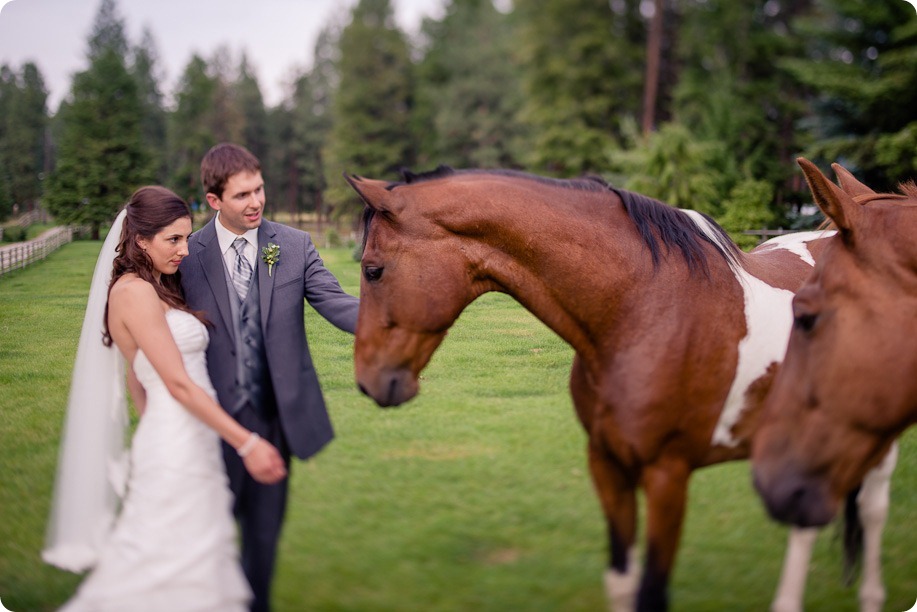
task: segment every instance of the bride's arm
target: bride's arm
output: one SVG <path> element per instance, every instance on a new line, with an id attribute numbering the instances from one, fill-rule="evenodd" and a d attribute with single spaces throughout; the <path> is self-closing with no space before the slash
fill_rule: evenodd
<path id="1" fill-rule="evenodd" d="M 268 442 L 258 439 L 223 410 L 203 389 L 193 382 L 184 367 L 182 357 L 169 328 L 158 295 L 150 284 L 139 279 L 126 279 L 112 288 L 109 298 L 109 327 L 113 329 L 112 337 L 117 341 L 117 331 L 124 331 L 144 353 L 172 396 L 196 417 L 213 429 L 229 444 L 237 450 L 244 445 L 246 451 L 243 460 L 247 469 L 255 479 L 268 484 L 278 481 L 286 475 L 285 465 L 277 450 Z"/>
<path id="2" fill-rule="evenodd" d="M 144 388 L 135 375 L 132 365 L 128 364 L 127 381 L 127 387 L 139 416 L 143 416 L 146 404 L 146 393 Z"/>

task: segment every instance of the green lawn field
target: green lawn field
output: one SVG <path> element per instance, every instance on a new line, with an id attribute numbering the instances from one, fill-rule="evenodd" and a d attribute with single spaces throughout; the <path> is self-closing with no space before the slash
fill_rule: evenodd
<path id="1" fill-rule="evenodd" d="M 420 396 L 402 408 L 382 410 L 357 392 L 353 381 L 352 337 L 335 329 L 311 311 L 306 314 L 309 338 L 338 438 L 314 460 L 293 465 L 290 501 L 274 590 L 276 611 L 593 611 L 605 608 L 602 575 L 606 559 L 604 523 L 586 469 L 584 436 L 576 420 L 567 391 L 571 349 L 508 297 L 489 293 L 466 310 L 424 373 Z M 80 578 L 42 564 L 40 557 L 70 376 L 98 242 L 77 241 L 27 269 L 0 278 L 0 601 L 13 612 L 53 610 L 73 593 Z M 688 517 L 671 590 L 672 608 L 677 611 L 766 610 L 778 579 L 787 530 L 769 521 L 751 487 L 748 463 L 733 463 L 699 471 L 692 481 Z M 909 610 L 917 596 L 917 429 L 904 436 L 883 552 L 889 611 Z M 807 610 L 856 611 L 856 590 L 841 585 L 840 545 L 832 527 L 819 538 L 813 558 L 806 601 Z M 359 268 L 347 249 L 328 249 L 321 252 L 348 292 L 358 294 Z"/>

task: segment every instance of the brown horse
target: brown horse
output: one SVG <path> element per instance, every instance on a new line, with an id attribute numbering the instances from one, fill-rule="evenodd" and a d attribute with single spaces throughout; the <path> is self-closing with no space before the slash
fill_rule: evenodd
<path id="1" fill-rule="evenodd" d="M 899 434 L 917 420 L 917 292 L 917 186 L 912 182 L 901 187 L 902 194 L 877 194 L 865 187 L 852 193 L 838 188 L 811 163 L 799 160 L 817 204 L 840 230 L 829 242 L 822 259 L 793 301 L 794 323 L 784 365 L 774 383 L 754 445 L 755 484 L 773 518 L 800 525 L 825 525 L 835 514 L 841 500 L 859 484 L 867 470 L 880 463 Z M 846 172 L 835 164 L 837 174 Z"/>
<path id="2" fill-rule="evenodd" d="M 403 183 L 345 177 L 366 203 L 360 308 L 354 347 L 357 385 L 383 407 L 409 401 L 418 391 L 418 376 L 463 309 L 484 292 L 499 291 L 509 294 L 575 348 L 570 387 L 577 414 L 588 435 L 588 464 L 607 521 L 610 557 L 605 586 L 616 609 L 633 609 L 657 610 L 667 608 L 667 589 L 684 517 L 688 480 L 692 470 L 727 460 L 748 458 L 761 400 L 784 353 L 791 323 L 790 299 L 810 271 L 826 237 L 819 231 L 774 240 L 748 254 L 742 253 L 715 222 L 695 212 L 679 210 L 637 194 L 612 188 L 599 179 L 555 180 L 509 171 L 454 170 L 443 167 L 423 176 L 406 173 Z M 813 531 L 794 530 L 775 608 L 799 609 Z M 637 488 L 643 488 L 648 504 L 643 578 L 636 567 Z"/>

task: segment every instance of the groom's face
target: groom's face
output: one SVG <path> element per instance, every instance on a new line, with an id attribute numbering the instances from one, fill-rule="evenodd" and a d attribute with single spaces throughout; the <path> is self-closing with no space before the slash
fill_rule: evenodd
<path id="1" fill-rule="evenodd" d="M 212 208 L 220 212 L 219 219 L 222 225 L 234 233 L 240 235 L 249 230 L 260 226 L 265 202 L 264 181 L 260 172 L 241 172 L 230 177 L 227 181 L 221 197 L 211 193 L 207 193 L 207 201 Z"/>

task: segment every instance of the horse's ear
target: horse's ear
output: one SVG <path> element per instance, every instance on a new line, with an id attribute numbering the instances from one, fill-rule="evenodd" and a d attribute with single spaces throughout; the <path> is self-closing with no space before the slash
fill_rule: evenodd
<path id="1" fill-rule="evenodd" d="M 857 180 L 853 174 L 839 164 L 835 163 L 831 165 L 836 174 L 841 187 L 846 193 L 855 199 L 859 197 L 866 196 L 875 195 L 874 190 Z"/>
<path id="2" fill-rule="evenodd" d="M 801 157 L 796 160 L 802 170 L 817 205 L 834 223 L 843 234 L 849 237 L 859 217 L 862 213 L 860 207 L 851 196 L 826 177 L 815 164 Z"/>
<path id="3" fill-rule="evenodd" d="M 387 188 L 388 183 L 380 180 L 368 179 L 353 175 L 349 175 L 345 172 L 343 175 L 345 179 L 367 205 L 376 211 L 390 216 L 395 214 L 392 192 Z"/>

